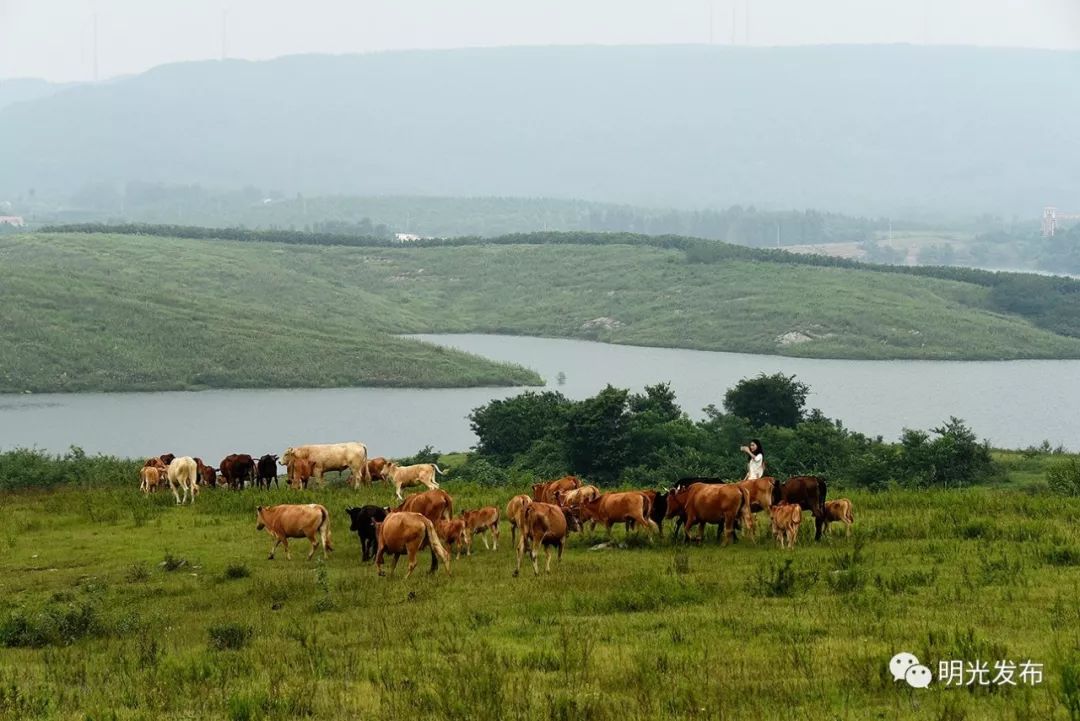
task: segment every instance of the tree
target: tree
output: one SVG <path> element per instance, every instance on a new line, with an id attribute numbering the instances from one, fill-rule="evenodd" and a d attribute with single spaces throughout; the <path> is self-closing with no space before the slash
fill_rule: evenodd
<path id="1" fill-rule="evenodd" d="M 748 420 L 753 428 L 762 428 L 766 426 L 794 427 L 803 420 L 805 404 L 809 389 L 807 385 L 796 380 L 796 376 L 786 376 L 781 373 L 767 376 L 763 373 L 754 378 L 741 380 L 725 394 L 724 406 L 728 413 Z"/>
<path id="2" fill-rule="evenodd" d="M 572 468 L 575 472 L 605 480 L 617 478 L 624 468 L 629 457 L 630 427 L 628 409 L 628 391 L 608 386 L 597 395 L 574 404 L 568 415 L 566 438 L 567 455 Z"/>
<path id="3" fill-rule="evenodd" d="M 549 435 L 561 434 L 571 402 L 560 393 L 554 392 L 535 393 L 530 391 L 511 398 L 496 400 L 475 409 L 469 414 L 470 426 L 478 438 L 477 452 L 503 465 L 509 465 L 516 456 L 526 451 L 537 441 Z"/>

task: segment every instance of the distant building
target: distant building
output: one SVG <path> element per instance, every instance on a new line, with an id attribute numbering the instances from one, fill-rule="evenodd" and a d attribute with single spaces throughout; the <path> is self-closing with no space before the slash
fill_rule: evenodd
<path id="1" fill-rule="evenodd" d="M 0 225 L 9 225 L 19 227 L 23 227 L 25 224 L 24 220 L 21 216 L 7 215 L 0 215 Z"/>
<path id="2" fill-rule="evenodd" d="M 408 233 L 395 233 L 395 238 L 400 242 L 411 242 L 420 240 L 425 237 L 416 234 Z"/>

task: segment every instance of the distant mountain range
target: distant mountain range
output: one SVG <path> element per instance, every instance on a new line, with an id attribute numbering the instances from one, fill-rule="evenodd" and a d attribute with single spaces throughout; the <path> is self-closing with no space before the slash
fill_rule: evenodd
<path id="1" fill-rule="evenodd" d="M 517 48 L 400 52 L 353 56 L 296 56 L 261 62 L 234 61 L 173 64 L 111 82 L 62 88 L 8 81 L 0 84 L 0 198 L 27 192 L 71 194 L 96 183 L 120 185 L 133 180 L 233 188 L 250 185 L 291 194 L 538 196 L 690 208 L 751 204 L 777 208 L 810 208 L 870 215 L 969 215 L 985 212 L 1034 216 L 1045 203 L 1080 210 L 1080 85 L 1080 53 L 1009 49 L 896 46 L 745 48 L 706 46 Z"/>

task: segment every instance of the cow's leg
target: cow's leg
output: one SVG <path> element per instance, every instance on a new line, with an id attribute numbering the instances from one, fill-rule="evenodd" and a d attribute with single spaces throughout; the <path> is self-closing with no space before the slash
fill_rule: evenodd
<path id="1" fill-rule="evenodd" d="M 558 545 L 557 554 L 557 560 L 561 565 L 561 560 L 563 553 L 566 537 L 565 539 L 565 535 L 560 541 Z"/>
<path id="2" fill-rule="evenodd" d="M 487 537 L 486 529 L 479 532 L 483 541 L 485 546 L 485 550 L 490 550 L 490 546 Z"/>
<path id="3" fill-rule="evenodd" d="M 170 489 L 173 493 L 177 504 L 180 505 L 181 503 L 180 497 L 176 489 L 174 482 L 169 478 L 169 485 Z"/>
<path id="4" fill-rule="evenodd" d="M 401 554 L 395 553 L 391 564 L 390 575 L 393 575 L 399 560 Z"/>
<path id="5" fill-rule="evenodd" d="M 516 538 L 517 524 L 512 521 L 510 522 L 512 537 L 512 545 L 516 546 Z"/>
<path id="6" fill-rule="evenodd" d="M 814 514 L 815 520 L 815 541 L 820 541 L 821 539 L 825 522 L 823 514 L 816 513 L 818 514 Z"/>
<path id="7" fill-rule="evenodd" d="M 534 539 L 534 542 L 530 544 L 530 554 L 534 570 L 534 575 L 537 576 L 539 575 L 536 547 L 536 542 Z"/>
<path id="8" fill-rule="evenodd" d="M 551 546 L 545 546 L 546 562 L 545 573 L 551 573 L 551 561 L 552 555 Z"/>
<path id="9" fill-rule="evenodd" d="M 282 543 L 286 553 L 287 560 L 291 560 L 291 553 L 287 537 L 282 537 Z"/>
<path id="10" fill-rule="evenodd" d="M 395 483 L 396 495 L 398 500 L 400 501 L 404 500 L 402 494 L 402 485 Z"/>
<path id="11" fill-rule="evenodd" d="M 417 564 L 417 556 L 418 546 L 410 546 L 408 549 L 408 569 L 405 578 L 408 579 L 414 570 Z"/>
<path id="12" fill-rule="evenodd" d="M 384 575 L 383 567 L 384 549 L 383 544 L 379 544 L 376 554 L 375 559 L 375 563 L 379 577 Z"/>
<path id="13" fill-rule="evenodd" d="M 500 531 L 498 521 L 496 521 L 491 528 L 491 532 L 493 539 L 493 550 L 497 551 Z"/>
<path id="14" fill-rule="evenodd" d="M 275 538 L 274 542 L 272 545 L 268 560 L 273 560 L 278 546 L 281 542 L 281 538 Z"/>
<path id="15" fill-rule="evenodd" d="M 522 541 L 517 546 L 517 553 L 516 566 L 512 576 L 516 577 L 519 576 L 520 568 L 525 550 L 524 546 L 525 544 L 525 535 L 523 530 Z"/>

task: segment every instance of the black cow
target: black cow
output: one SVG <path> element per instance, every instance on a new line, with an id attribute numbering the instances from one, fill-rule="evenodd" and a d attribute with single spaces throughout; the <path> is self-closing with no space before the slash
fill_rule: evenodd
<path id="1" fill-rule="evenodd" d="M 376 522 L 381 522 L 385 520 L 389 509 L 372 505 L 366 505 L 362 507 L 350 507 L 345 509 L 350 518 L 350 530 L 356 532 L 360 540 L 362 552 L 362 562 L 366 562 L 375 555 L 377 548 Z"/>
<path id="2" fill-rule="evenodd" d="M 817 476 L 795 476 L 787 479 L 783 485 L 774 485 L 772 501 L 774 505 L 783 502 L 799 504 L 802 509 L 811 511 L 815 519 L 816 529 L 815 540 L 820 540 L 826 520 L 825 509 L 827 486 L 825 479 Z"/>
<path id="3" fill-rule="evenodd" d="M 267 454 L 263 456 L 258 460 L 257 467 L 257 476 L 256 481 L 257 485 L 261 487 L 265 484 L 266 489 L 269 490 L 272 482 L 276 483 L 280 486 L 277 475 L 277 465 L 278 455 Z"/>

